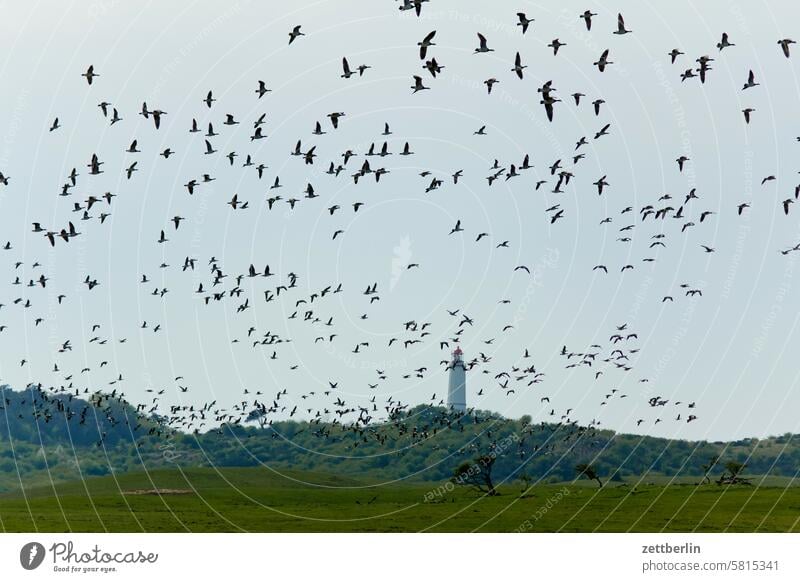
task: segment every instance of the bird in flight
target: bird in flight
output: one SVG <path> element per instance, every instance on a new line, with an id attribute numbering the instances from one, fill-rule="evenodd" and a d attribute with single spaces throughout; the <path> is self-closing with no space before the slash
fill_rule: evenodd
<path id="1" fill-rule="evenodd" d="M 535 20 L 527 18 L 526 14 L 522 12 L 518 12 L 517 15 L 519 21 L 516 25 L 521 27 L 523 36 L 527 32 L 529 25 Z"/>
<path id="2" fill-rule="evenodd" d="M 435 36 L 437 31 L 433 30 L 424 37 L 422 41 L 416 44 L 420 47 L 419 52 L 420 59 L 423 60 L 426 58 L 428 48 L 436 45 L 432 41 Z"/>
<path id="3" fill-rule="evenodd" d="M 776 44 L 780 45 L 783 53 L 786 58 L 790 58 L 790 45 L 796 43 L 792 39 L 787 38 L 780 40 Z"/>
<path id="4" fill-rule="evenodd" d="M 608 60 L 609 53 L 609 49 L 604 50 L 597 62 L 592 63 L 599 68 L 597 69 L 601 72 L 604 72 L 607 65 L 614 63 Z"/>
<path id="5" fill-rule="evenodd" d="M 621 35 L 631 33 L 632 31 L 626 29 L 624 20 L 622 14 L 618 12 L 617 21 L 617 30 L 612 34 Z"/>
<path id="6" fill-rule="evenodd" d="M 750 70 L 748 76 L 747 82 L 743 85 L 743 90 L 754 87 L 759 85 L 759 83 L 755 82 L 754 74 L 752 70 Z"/>
<path id="7" fill-rule="evenodd" d="M 552 40 L 547 46 L 553 49 L 553 55 L 557 55 L 559 48 L 563 46 L 566 46 L 566 43 L 562 43 L 557 37 L 556 39 Z"/>
<path id="8" fill-rule="evenodd" d="M 678 56 L 685 54 L 679 50 L 680 49 L 674 48 L 668 53 L 668 57 L 669 55 L 671 59 L 671 64 L 674 64 Z"/>
<path id="9" fill-rule="evenodd" d="M 519 52 L 517 52 L 515 58 L 515 65 L 511 72 L 515 72 L 519 79 L 523 79 L 523 70 L 528 67 L 522 64 L 521 57 Z"/>
<path id="10" fill-rule="evenodd" d="M 598 14 L 594 13 L 593 14 L 590 10 L 586 10 L 581 14 L 579 18 L 583 19 L 586 27 L 586 31 L 591 31 L 592 22 L 592 18 Z"/>
<path id="11" fill-rule="evenodd" d="M 733 46 L 735 46 L 735 44 L 729 42 L 729 38 L 727 33 L 723 32 L 722 35 L 720 42 L 717 43 L 717 48 L 721 51 L 725 48 Z"/>
<path id="12" fill-rule="evenodd" d="M 429 90 L 430 88 L 423 85 L 422 77 L 415 75 L 413 77 L 414 81 L 414 85 L 411 87 L 414 93 L 424 90 Z"/>
<path id="13" fill-rule="evenodd" d="M 485 53 L 492 52 L 495 50 L 488 47 L 486 38 L 483 34 L 477 33 L 479 41 L 479 47 L 474 50 L 474 54 L 481 53 Z"/>
<path id="14" fill-rule="evenodd" d="M 85 73 L 81 75 L 86 78 L 88 85 L 92 85 L 93 80 L 94 78 L 99 76 L 100 75 L 94 72 L 94 66 L 90 65 Z"/>
<path id="15" fill-rule="evenodd" d="M 304 36 L 306 34 L 301 31 L 301 25 L 296 25 L 289 33 L 289 46 L 300 36 Z"/>

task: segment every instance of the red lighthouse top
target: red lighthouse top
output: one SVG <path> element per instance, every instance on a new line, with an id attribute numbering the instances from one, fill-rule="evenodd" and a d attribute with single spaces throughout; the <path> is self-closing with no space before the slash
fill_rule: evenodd
<path id="1" fill-rule="evenodd" d="M 457 346 L 453 353 L 454 356 L 459 356 L 463 354 L 462 350 L 461 350 L 460 346 Z"/>

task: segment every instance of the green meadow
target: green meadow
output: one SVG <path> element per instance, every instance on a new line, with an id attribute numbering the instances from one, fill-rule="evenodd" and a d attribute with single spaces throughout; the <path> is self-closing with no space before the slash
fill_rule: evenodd
<path id="1" fill-rule="evenodd" d="M 522 482 L 499 486 L 499 495 L 490 498 L 474 490 L 440 483 L 380 483 L 313 472 L 287 471 L 279 473 L 263 468 L 239 468 L 161 469 L 38 486 L 0 495 L 0 526 L 7 532 L 516 532 L 800 532 L 800 487 L 790 486 L 791 480 L 772 477 L 762 480 L 755 476 L 752 486 L 657 482 L 608 484 L 602 489 L 587 481 L 532 486 L 526 490 Z"/>

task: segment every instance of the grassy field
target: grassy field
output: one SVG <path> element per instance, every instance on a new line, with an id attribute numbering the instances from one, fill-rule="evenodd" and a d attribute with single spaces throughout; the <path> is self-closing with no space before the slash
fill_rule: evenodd
<path id="1" fill-rule="evenodd" d="M 0 495 L 0 529 L 9 532 L 232 532 L 249 531 L 272 532 L 511 532 L 515 531 L 566 532 L 689 532 L 800 532 L 800 488 L 774 482 L 756 487 L 677 484 L 615 485 L 600 490 L 588 483 L 535 486 L 522 496 L 520 484 L 501 487 L 499 497 L 487 497 L 466 489 L 435 490 L 440 484 L 404 484 L 380 485 L 344 477 L 288 471 L 281 475 L 262 468 L 229 468 L 220 470 L 199 468 L 183 471 L 175 469 L 90 479 Z"/>

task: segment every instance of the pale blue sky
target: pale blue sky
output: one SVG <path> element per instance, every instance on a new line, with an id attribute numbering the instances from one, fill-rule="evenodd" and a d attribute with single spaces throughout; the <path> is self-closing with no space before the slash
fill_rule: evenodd
<path id="1" fill-rule="evenodd" d="M 0 378 L 16 387 L 30 381 L 59 385 L 73 371 L 77 385 L 99 388 L 122 372 L 125 391 L 134 402 L 150 400 L 145 388 L 167 389 L 164 403 L 239 402 L 243 387 L 271 394 L 285 387 L 300 407 L 326 405 L 327 400 L 300 400 L 299 395 L 337 380 L 346 400 L 364 403 L 380 367 L 390 376 L 376 392 L 414 404 L 446 395 L 438 339 L 449 337 L 459 322 L 445 310 L 461 309 L 476 320 L 462 345 L 468 359 L 481 351 L 492 356 L 491 375 L 468 374 L 468 402 L 515 417 L 530 413 L 538 420 L 571 407 L 581 423 L 600 418 L 607 428 L 686 438 L 730 438 L 798 431 L 797 303 L 794 256 L 778 253 L 800 241 L 797 212 L 784 216 L 780 203 L 799 181 L 795 164 L 799 52 L 787 61 L 775 42 L 795 35 L 800 8 L 788 3 L 674 2 L 552 3 L 432 0 L 419 20 L 388 0 L 264 3 L 126 3 L 0 2 L 0 170 L 12 180 L 0 189 L 0 237 L 15 247 L 0 254 L 4 267 Z M 210 286 L 207 263 L 213 254 L 228 275 L 269 264 L 278 277 L 293 271 L 306 295 L 342 281 L 345 292 L 313 305 L 323 317 L 334 316 L 336 341 L 313 343 L 329 329 L 286 320 L 298 295 L 264 305 L 265 279 L 243 281 L 254 308 L 237 316 L 235 299 L 206 307 L 193 292 L 201 281 Z M 609 351 L 608 338 L 623 321 L 639 336 L 633 372 L 608 372 L 598 381 L 588 368 L 565 370 L 560 346 L 581 352 L 596 342 Z M 681 235 L 682 220 L 627 221 L 620 209 L 654 204 L 667 192 L 679 203 L 693 186 L 700 197 L 685 210 L 698 225 Z M 390 149 L 397 153 L 408 140 L 417 155 L 370 160 L 392 171 L 376 185 L 370 177 L 356 186 L 349 177 L 371 141 L 381 145 L 384 121 L 391 125 Z M 526 347 L 545 382 L 507 397 L 490 377 L 516 363 Z M 565 194 L 552 194 L 548 167 L 559 157 L 566 168 L 580 136 L 590 138 Z M 648 397 L 696 402 L 696 423 L 671 422 L 672 408 L 655 428 Z M 71 205 L 109 190 L 116 194 L 107 223 L 80 222 Z M 283 198 L 300 197 L 309 181 L 321 197 L 268 212 L 264 200 L 276 174 L 281 177 Z M 519 165 L 527 152 L 536 167 L 519 178 L 487 187 L 492 160 Z M 292 339 L 272 362 L 272 347 L 253 350 L 243 338 L 251 325 Z M 52 250 L 41 234 L 30 233 L 33 220 L 58 230 L 72 219 L 83 235 Z M 408 348 L 386 346 L 389 336 L 403 337 L 403 321 L 431 322 L 429 341 Z M 421 69 L 416 43 L 434 28 L 438 33 L 430 53 L 446 68 L 437 80 Z M 707 83 L 681 82 L 679 74 L 705 53 L 715 58 Z M 554 124 L 546 121 L 536 88 L 551 79 L 559 97 Z M 215 125 L 217 154 L 204 156 L 203 135 L 187 133 L 192 118 Z M 45 290 L 10 285 L 17 273 L 27 283 L 35 260 L 52 280 Z M 338 180 L 322 173 L 348 147 L 359 154 Z M 143 101 L 168 113 L 159 132 L 138 114 Z M 312 167 L 288 155 L 299 137 L 319 155 Z M 341 57 L 372 66 L 362 78 L 341 79 Z M 204 172 L 217 178 L 190 198 L 182 184 Z M 247 153 L 269 166 L 263 180 L 240 164 Z M 111 128 L 96 105 L 106 99 L 124 119 Z M 251 143 L 252 121 L 265 112 L 267 140 Z M 81 175 L 71 197 L 57 196 L 73 166 Z M 426 195 L 423 169 L 444 178 L 445 186 Z M 86 165 L 95 151 L 105 163 L 103 176 L 88 176 Z M 519 9 L 536 19 L 524 37 L 515 23 Z M 510 72 L 516 50 L 528 66 L 521 82 Z M 607 47 L 614 64 L 601 74 L 592 64 Z M 381 300 L 370 307 L 361 291 L 378 281 Z M 551 226 L 544 210 L 560 202 L 565 218 Z M 251 208 L 235 213 L 225 204 L 235 191 Z M 588 7 L 598 14 L 589 34 L 577 16 Z M 496 52 L 473 56 L 480 31 Z M 288 31 L 297 23 L 308 34 L 287 48 Z M 194 275 L 178 270 L 187 254 L 199 260 Z M 613 36 L 619 10 L 633 34 Z M 430 368 L 424 380 L 399 378 L 420 365 Z M 91 63 L 100 75 L 90 88 L 80 75 Z M 347 113 L 335 132 L 325 116 L 334 110 Z M 618 242 L 619 228 L 635 223 L 631 243 Z M 685 298 L 680 283 L 703 289 L 703 298 Z M 601 198 L 592 183 L 605 174 L 611 185 Z M 612 387 L 629 397 L 598 406 Z M 260 78 L 274 91 L 259 101 L 254 93 Z M 715 46 L 724 30 L 735 45 L 719 53 Z M 667 248 L 647 248 L 663 226 Z M 762 85 L 742 92 L 749 68 Z M 555 58 L 546 44 L 556 37 L 566 44 Z M 414 74 L 432 90 L 411 94 Z M 672 66 L 666 53 L 676 46 L 686 53 Z M 138 329 L 143 320 L 164 327 L 160 334 Z M 501 80 L 489 96 L 481 82 L 491 76 Z M 129 182 L 122 172 L 135 159 L 140 169 Z M 128 340 L 126 344 L 88 342 L 94 336 Z M 176 233 L 168 221 L 175 213 L 187 218 Z M 234 113 L 241 126 L 223 127 L 224 113 Z M 173 378 L 180 374 L 191 391 L 180 395 Z M 692 158 L 681 175 L 674 160 L 682 154 Z M 589 103 L 600 96 L 606 102 L 597 118 Z M 91 292 L 82 283 L 87 273 L 101 283 Z M 210 89 L 217 100 L 210 111 L 201 101 Z M 75 351 L 59 355 L 56 348 L 68 338 Z M 240 155 L 233 169 L 223 155 L 233 149 Z M 756 110 L 748 127 L 740 111 L 747 106 Z M 164 299 L 149 295 L 155 286 L 170 288 Z M 30 310 L 12 303 L 18 296 L 32 299 Z M 569 95 L 577 91 L 587 94 L 577 109 Z M 465 175 L 456 187 L 448 177 L 460 168 Z M 598 262 L 609 266 L 608 276 L 591 271 Z M 753 206 L 740 218 L 735 211 L 741 201 Z M 167 161 L 157 155 L 167 146 L 177 153 Z M 358 341 L 370 341 L 361 354 L 350 353 Z M 123 152 L 137 138 L 142 154 Z M 607 122 L 611 135 L 590 139 Z M 447 235 L 459 218 L 466 232 Z M 328 134 L 310 135 L 318 119 Z M 367 203 L 356 215 L 350 206 L 355 200 Z M 699 225 L 701 210 L 717 213 Z M 537 275 L 512 271 L 523 263 Z M 162 227 L 171 241 L 156 244 Z M 47 131 L 56 116 L 63 127 Z M 536 179 L 550 182 L 534 192 Z M 483 124 L 488 136 L 472 135 Z M 153 282 L 139 285 L 142 272 Z"/>

